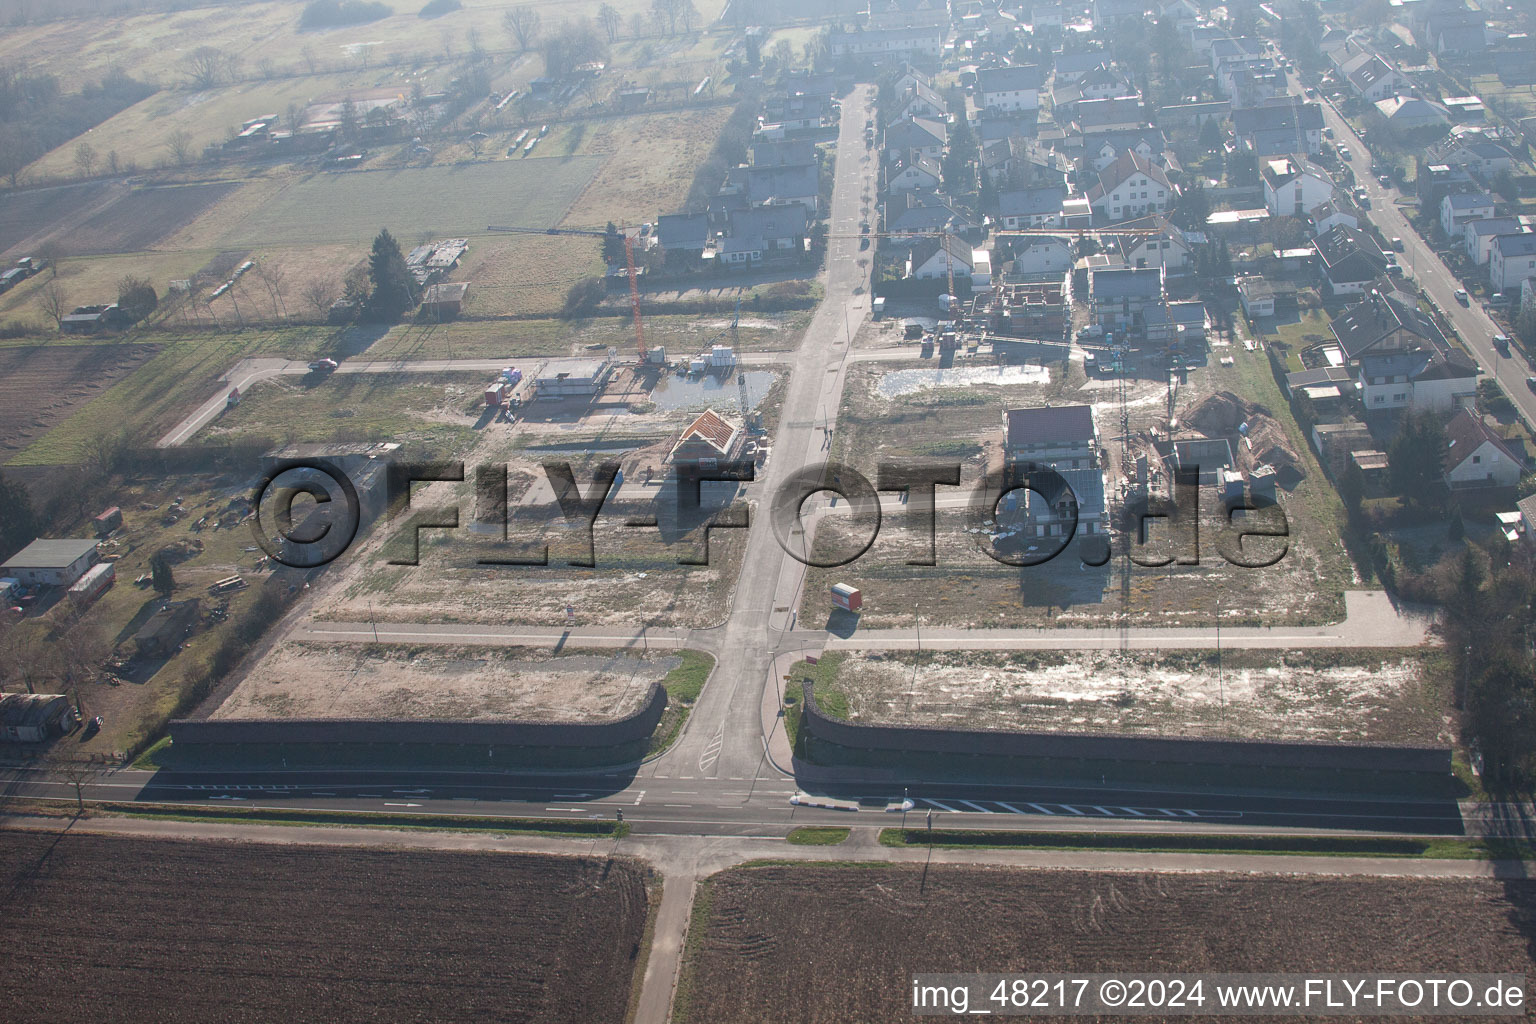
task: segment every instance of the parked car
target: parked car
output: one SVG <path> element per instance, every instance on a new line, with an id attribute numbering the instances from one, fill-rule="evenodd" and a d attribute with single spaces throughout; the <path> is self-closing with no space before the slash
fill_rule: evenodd
<path id="1" fill-rule="evenodd" d="M 1390 239 L 1390 243 L 1393 250 L 1400 253 L 1405 251 L 1405 243 L 1401 237 L 1394 236 Z"/>
<path id="2" fill-rule="evenodd" d="M 1377 179 L 1380 184 L 1385 187 L 1390 187 L 1393 182 L 1389 174 L 1380 174 Z"/>
<path id="3" fill-rule="evenodd" d="M 1505 335 L 1499 334 L 1492 337 L 1492 342 L 1493 346 L 1501 355 L 1510 356 L 1510 339 Z"/>
<path id="4" fill-rule="evenodd" d="M 1456 301 L 1465 307 L 1470 305 L 1468 292 L 1464 289 L 1457 289 L 1454 294 Z"/>
<path id="5" fill-rule="evenodd" d="M 1526 384 L 1529 390 L 1536 393 L 1536 376 L 1528 376 L 1526 379 Z"/>
<path id="6" fill-rule="evenodd" d="M 1324 137 L 1331 140 L 1335 137 L 1334 132 L 1331 126 L 1324 126 L 1323 133 Z"/>
<path id="7" fill-rule="evenodd" d="M 1345 161 L 1352 161 L 1352 154 L 1347 146 L 1341 146 L 1338 151 L 1340 158 Z"/>
<path id="8" fill-rule="evenodd" d="M 336 369 L 339 365 L 336 360 L 329 358 L 323 358 L 309 363 L 308 367 L 311 372 L 323 373 L 327 373 Z"/>

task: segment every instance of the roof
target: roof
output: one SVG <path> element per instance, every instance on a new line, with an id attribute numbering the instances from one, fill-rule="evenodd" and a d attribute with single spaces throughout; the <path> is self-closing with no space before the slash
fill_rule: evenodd
<path id="1" fill-rule="evenodd" d="M 1341 223 L 1311 241 L 1321 259 L 1330 279 L 1334 282 L 1368 280 L 1380 275 L 1385 269 L 1387 261 L 1379 248 L 1369 237 L 1357 228 Z"/>
<path id="2" fill-rule="evenodd" d="M 749 197 L 754 203 L 776 198 L 818 196 L 820 188 L 819 167 L 813 163 L 796 165 L 751 166 L 747 170 L 747 188 Z"/>
<path id="3" fill-rule="evenodd" d="M 1019 447 L 1030 444 L 1052 444 L 1068 442 L 1091 443 L 1096 435 L 1091 407 L 1086 404 L 1054 407 L 1011 409 L 1005 411 L 1006 442 L 1009 447 Z"/>
<path id="4" fill-rule="evenodd" d="M 1278 129 L 1290 129 L 1298 131 L 1320 131 L 1324 126 L 1320 104 L 1289 100 L 1284 102 L 1233 110 L 1231 116 L 1235 131 L 1239 135 Z"/>
<path id="5" fill-rule="evenodd" d="M 1090 51 L 1081 53 L 1057 55 L 1054 61 L 1054 68 L 1057 75 L 1070 75 L 1086 73 L 1101 64 L 1112 59 L 1111 55 L 1106 51 Z"/>
<path id="6" fill-rule="evenodd" d="M 1492 244 L 1493 248 L 1504 258 L 1536 255 L 1536 233 L 1526 232 L 1527 233 L 1502 235 L 1496 237 Z"/>
<path id="7" fill-rule="evenodd" d="M 965 274 L 970 274 L 974 266 L 973 250 L 970 245 L 947 233 L 938 237 L 921 238 L 914 243 L 911 250 L 911 261 L 914 268 L 924 265 L 942 250 L 947 251 L 955 269 Z"/>
<path id="8" fill-rule="evenodd" d="M 55 694 L 11 693 L 0 695 L 0 725 L 16 728 L 39 728 L 46 725 L 69 708 L 68 696 Z"/>
<path id="9" fill-rule="evenodd" d="M 1517 465 L 1524 461 L 1485 422 L 1481 416 L 1463 407 L 1445 425 L 1447 441 L 1447 471 L 1459 465 L 1485 443 L 1490 443 Z"/>
<path id="10" fill-rule="evenodd" d="M 729 451 L 731 443 L 739 428 L 718 414 L 711 408 L 704 411 L 684 429 L 673 449 L 673 454 L 685 443 L 695 440 L 703 441 L 723 455 Z"/>
<path id="11" fill-rule="evenodd" d="M 982 69 L 978 73 L 978 86 L 983 93 L 1038 89 L 1044 84 L 1045 70 L 1037 65 L 1017 65 Z"/>
<path id="12" fill-rule="evenodd" d="M 1100 173 L 1098 182 L 1089 190 L 1087 197 L 1091 202 L 1103 197 L 1136 173 L 1144 174 L 1166 189 L 1171 189 L 1166 175 L 1156 165 L 1128 150 L 1118 157 Z"/>
<path id="13" fill-rule="evenodd" d="M 1375 107 L 1380 114 L 1390 120 L 1394 118 L 1404 120 L 1430 119 L 1445 122 L 1449 121 L 1449 115 L 1437 105 L 1417 97 L 1397 95 L 1377 101 Z"/>
<path id="14" fill-rule="evenodd" d="M 915 145 L 922 146 L 937 144 L 944 145 L 947 141 L 947 126 L 944 122 L 934 119 L 917 116 L 898 120 L 885 128 L 885 140 L 888 148 L 908 148 Z"/>
<path id="15" fill-rule="evenodd" d="M 469 286 L 467 282 L 445 282 L 431 285 L 422 294 L 422 303 L 426 304 L 446 302 L 463 301 Z"/>
<path id="16" fill-rule="evenodd" d="M 709 232 L 708 216 L 704 214 L 673 214 L 659 216 L 657 227 L 657 234 L 663 247 L 668 248 L 691 248 L 702 249 Z"/>
<path id="17" fill-rule="evenodd" d="M 757 166 L 798 165 L 814 163 L 816 159 L 815 145 L 807 140 L 766 140 L 753 142 L 750 148 L 752 163 Z"/>
<path id="18" fill-rule="evenodd" d="M 1332 186 L 1333 180 L 1326 170 L 1307 160 L 1292 156 L 1283 156 L 1264 161 L 1261 170 L 1265 182 L 1273 189 L 1277 190 L 1302 175 L 1310 175 Z"/>
<path id="19" fill-rule="evenodd" d="M 1049 186 L 1015 191 L 1006 191 L 998 194 L 999 215 L 1006 217 L 1060 214 L 1067 192 L 1066 186 Z"/>
<path id="20" fill-rule="evenodd" d="M 1519 233 L 1522 225 L 1518 219 L 1511 217 L 1495 217 L 1469 220 L 1463 227 L 1464 233 L 1469 233 L 1475 236 L 1480 235 L 1498 235 Z"/>
<path id="21" fill-rule="evenodd" d="M 41 539 L 35 540 L 5 562 L 4 569 L 38 569 L 65 568 L 83 556 L 96 552 L 98 543 L 95 539 Z"/>
<path id="22" fill-rule="evenodd" d="M 1358 303 L 1348 308 L 1330 322 L 1330 327 L 1346 356 L 1352 359 L 1357 358 L 1387 335 L 1398 330 L 1404 330 L 1422 339 L 1428 344 L 1438 349 L 1444 347 L 1444 340 L 1438 329 L 1424 313 L 1392 298 L 1379 290 L 1373 289 Z"/>
<path id="23" fill-rule="evenodd" d="M 1092 271 L 1090 289 L 1094 300 L 1125 298 L 1157 298 L 1161 296 L 1163 276 L 1161 267 L 1141 268 L 1112 267 Z"/>
<path id="24" fill-rule="evenodd" d="M 1288 388 L 1293 389 L 1323 384 L 1342 384 L 1352 381 L 1352 376 L 1348 368 L 1328 366 L 1288 373 L 1285 379 Z"/>
<path id="25" fill-rule="evenodd" d="M 747 210 L 733 211 L 730 215 L 730 234 L 734 236 L 741 235 L 755 235 L 768 239 L 803 237 L 807 230 L 808 218 L 805 206 L 799 203 L 760 206 Z"/>
<path id="26" fill-rule="evenodd" d="M 1474 209 L 1494 205 L 1494 198 L 1487 192 L 1473 192 L 1471 193 L 1459 193 L 1446 195 L 1443 200 L 1453 211 Z"/>
<path id="27" fill-rule="evenodd" d="M 1118 97 L 1084 100 L 1077 104 L 1075 118 L 1081 130 L 1088 131 L 1095 126 L 1127 122 L 1143 123 L 1147 120 L 1145 104 L 1139 97 Z"/>
<path id="28" fill-rule="evenodd" d="M 1377 55 L 1372 55 L 1371 59 L 1365 62 L 1348 75 L 1351 82 L 1359 89 L 1364 90 L 1368 89 L 1377 82 L 1395 73 L 1394 68 Z"/>

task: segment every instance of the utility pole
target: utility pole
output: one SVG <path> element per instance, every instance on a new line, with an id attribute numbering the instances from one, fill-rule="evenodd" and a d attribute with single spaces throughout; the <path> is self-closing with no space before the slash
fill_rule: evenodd
<path id="1" fill-rule="evenodd" d="M 1216 648 L 1218 660 L 1218 678 L 1220 709 L 1222 719 L 1224 720 L 1225 705 L 1224 698 L 1224 676 L 1220 633 L 1221 603 L 1219 595 L 1216 602 Z"/>

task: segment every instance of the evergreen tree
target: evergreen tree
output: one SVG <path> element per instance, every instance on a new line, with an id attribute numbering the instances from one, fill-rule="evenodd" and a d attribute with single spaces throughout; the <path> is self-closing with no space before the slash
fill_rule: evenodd
<path id="1" fill-rule="evenodd" d="M 398 243 L 387 229 L 383 229 L 374 241 L 370 258 L 370 276 L 372 290 L 367 300 L 367 310 L 370 318 L 379 321 L 396 321 L 415 306 L 417 299 L 416 283 L 408 269 Z"/>
<path id="2" fill-rule="evenodd" d="M 10 557 L 37 537 L 39 524 L 28 493 L 22 485 L 8 480 L 0 472 L 0 559 Z"/>
<path id="3" fill-rule="evenodd" d="M 602 258 L 607 265 L 614 266 L 625 264 L 625 256 L 624 237 L 613 221 L 607 223 L 601 245 Z"/>
<path id="4" fill-rule="evenodd" d="M 998 210 L 997 190 L 992 177 L 983 169 L 980 173 L 980 187 L 979 200 L 981 212 L 985 214 L 995 214 Z"/>
<path id="5" fill-rule="evenodd" d="M 163 596 L 168 596 L 173 592 L 175 584 L 171 565 L 162 554 L 156 554 L 151 559 L 150 564 L 152 585 L 154 590 Z"/>
<path id="6" fill-rule="evenodd" d="M 1407 419 L 1388 452 L 1389 472 L 1393 488 L 1399 494 L 1419 503 L 1424 503 L 1427 497 L 1438 492 L 1442 483 L 1443 463 L 1447 442 L 1445 431 L 1437 417 L 1428 413 Z"/>

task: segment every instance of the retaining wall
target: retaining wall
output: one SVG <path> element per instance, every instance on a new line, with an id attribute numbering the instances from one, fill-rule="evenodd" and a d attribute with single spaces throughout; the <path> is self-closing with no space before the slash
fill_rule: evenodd
<path id="1" fill-rule="evenodd" d="M 175 720 L 170 723 L 172 742 L 177 747 L 246 744 L 371 744 L 511 746 L 577 748 L 614 748 L 650 738 L 668 704 L 664 686 L 653 683 L 642 706 L 624 718 L 596 723 L 377 719 L 235 719 Z"/>
<path id="2" fill-rule="evenodd" d="M 929 727 L 925 728 L 855 724 L 823 715 L 815 702 L 812 683 L 803 683 L 803 727 L 814 738 L 848 748 L 905 753 L 949 754 L 1231 766 L 1449 774 L 1452 756 L 1449 748 L 1378 745 L 1232 740 L 1091 733 L 1057 733 Z"/>

